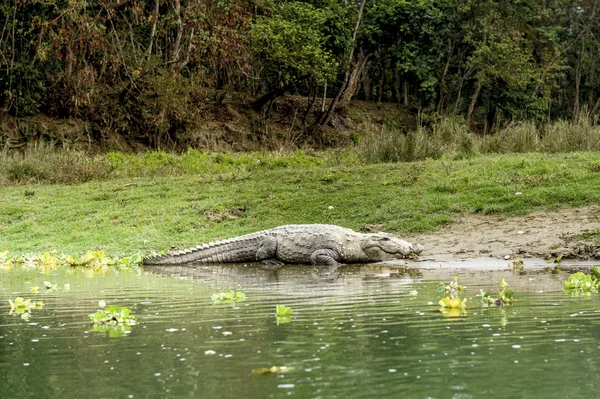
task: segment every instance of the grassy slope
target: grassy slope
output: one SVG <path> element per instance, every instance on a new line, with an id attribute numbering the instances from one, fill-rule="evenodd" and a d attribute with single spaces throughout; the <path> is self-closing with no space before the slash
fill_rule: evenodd
<path id="1" fill-rule="evenodd" d="M 75 185 L 33 185 L 0 188 L 0 251 L 9 250 L 14 254 L 55 249 L 66 253 L 103 249 L 115 256 L 179 246 L 183 247 L 288 223 L 330 223 L 358 229 L 367 224 L 383 223 L 382 229 L 399 234 L 433 231 L 463 213 L 501 213 L 509 215 L 523 214 L 539 208 L 549 209 L 600 203 L 600 172 L 590 166 L 600 160 L 600 153 L 573 153 L 569 154 L 527 154 L 478 157 L 457 161 L 443 160 L 408 163 L 327 167 L 313 166 L 276 168 L 218 175 L 201 174 L 165 177 L 116 179 Z"/>

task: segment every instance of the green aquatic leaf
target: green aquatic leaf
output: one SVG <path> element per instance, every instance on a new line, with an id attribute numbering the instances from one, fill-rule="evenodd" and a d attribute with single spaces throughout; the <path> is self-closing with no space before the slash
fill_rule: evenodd
<path id="1" fill-rule="evenodd" d="M 466 306 L 467 298 L 462 299 L 458 298 L 452 298 L 448 296 L 446 297 L 441 299 L 438 303 L 439 304 L 441 308 L 455 308 L 462 309 L 466 308 Z"/>
<path id="2" fill-rule="evenodd" d="M 503 275 L 499 283 L 499 284 L 501 288 L 506 288 L 504 287 L 508 286 L 508 282 L 507 284 Z"/>
<path id="3" fill-rule="evenodd" d="M 43 303 L 40 301 L 34 302 L 29 299 L 25 299 L 21 297 L 17 297 L 14 301 L 8 299 L 10 307 L 9 314 L 16 314 L 21 315 L 25 313 L 31 313 L 32 310 L 39 310 L 43 309 Z"/>
<path id="4" fill-rule="evenodd" d="M 230 304 L 234 304 L 237 302 L 245 301 L 246 296 L 244 292 L 231 290 L 228 292 L 222 292 L 216 293 L 211 296 L 211 300 L 212 300 L 214 304 L 220 304 L 225 303 Z"/>
<path id="5" fill-rule="evenodd" d="M 276 309 L 277 325 L 282 324 L 288 323 L 292 321 L 291 315 L 292 311 L 293 311 L 291 307 L 288 307 L 284 305 L 276 305 Z"/>
<path id="6" fill-rule="evenodd" d="M 576 272 L 568 277 L 563 283 L 563 286 L 566 292 L 575 295 L 580 295 L 584 294 L 588 295 L 592 293 L 598 293 L 600 286 L 600 281 L 591 275 L 580 272 Z"/>
<path id="7" fill-rule="evenodd" d="M 131 313 L 131 309 L 114 305 L 109 305 L 95 313 L 88 315 L 93 325 L 91 331 L 106 333 L 109 337 L 119 337 L 131 331 L 131 326 L 137 324 L 135 317 Z"/>
<path id="8" fill-rule="evenodd" d="M 287 307 L 284 305 L 276 305 L 276 313 L 278 317 L 289 316 L 292 312 L 293 311 L 291 307 Z"/>

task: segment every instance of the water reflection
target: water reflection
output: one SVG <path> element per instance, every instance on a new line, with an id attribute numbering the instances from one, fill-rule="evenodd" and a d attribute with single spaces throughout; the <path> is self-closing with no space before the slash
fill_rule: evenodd
<path id="1" fill-rule="evenodd" d="M 326 289 L 329 294 L 343 295 L 350 291 L 363 289 L 374 281 L 379 281 L 392 289 L 402 289 L 410 285 L 425 281 L 449 281 L 459 274 L 462 285 L 474 287 L 496 285 L 503 276 L 511 280 L 511 287 L 520 292 L 562 292 L 564 279 L 569 275 L 565 272 L 555 273 L 543 267 L 532 268 L 522 272 L 512 271 L 506 267 L 501 269 L 477 268 L 437 268 L 425 267 L 421 264 L 399 265 L 381 263 L 368 265 L 344 265 L 335 267 L 327 266 L 291 265 L 274 268 L 267 267 L 258 264 L 227 264 L 223 265 L 191 264 L 183 266 L 146 266 L 147 271 L 172 277 L 192 279 L 213 284 L 246 287 L 259 286 L 291 293 L 313 292 L 315 288 Z"/>
<path id="2" fill-rule="evenodd" d="M 599 296 L 581 299 L 563 295 L 560 282 L 567 276 L 535 271 L 522 275 L 508 271 L 438 269 L 378 264 L 332 268 L 292 266 L 269 271 L 256 265 L 153 267 L 141 275 L 121 273 L 90 279 L 81 274 L 0 274 L 0 339 L 0 398 L 78 398 L 82 397 L 139 398 L 248 398 L 293 396 L 305 398 L 449 397 L 595 397 L 600 381 L 598 369 L 600 330 Z M 127 336 L 113 338 L 91 331 L 88 315 L 96 311 L 100 298 L 111 304 L 131 308 L 138 322 Z M 470 298 L 467 318 L 444 318 L 438 310 L 437 283 L 451 281 L 457 273 Z M 70 283 L 70 291 L 58 290 L 38 294 L 45 304 L 28 322 L 9 314 L 8 299 L 30 291 L 31 286 L 40 284 L 40 279 L 62 285 Z M 482 308 L 475 297 L 480 288 L 497 289 L 501 275 L 511 284 L 518 302 L 510 308 Z M 214 304 L 210 296 L 219 290 L 243 290 L 247 296 L 243 302 Z M 293 308 L 292 321 L 278 325 L 275 309 L 279 303 Z M 265 375 L 252 375 L 252 370 L 274 366 L 295 368 L 290 372 Z"/>

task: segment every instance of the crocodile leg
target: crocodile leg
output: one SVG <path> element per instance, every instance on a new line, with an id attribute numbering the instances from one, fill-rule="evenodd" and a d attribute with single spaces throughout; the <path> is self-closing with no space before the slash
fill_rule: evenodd
<path id="1" fill-rule="evenodd" d="M 276 238 L 271 236 L 265 236 L 261 241 L 260 245 L 256 252 L 256 260 L 264 264 L 273 266 L 282 265 L 283 263 L 276 258 L 277 242 Z"/>
<path id="2" fill-rule="evenodd" d="M 341 258 L 338 252 L 334 250 L 328 249 L 320 249 L 313 252 L 311 256 L 311 261 L 313 265 L 321 265 L 336 266 L 340 265 Z"/>

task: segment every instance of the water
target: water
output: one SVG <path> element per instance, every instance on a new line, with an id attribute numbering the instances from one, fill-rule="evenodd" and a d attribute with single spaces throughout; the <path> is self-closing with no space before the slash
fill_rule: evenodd
<path id="1" fill-rule="evenodd" d="M 225 266 L 185 268 L 153 269 L 153 274 L 114 273 L 92 277 L 83 273 L 56 271 L 49 275 L 14 270 L 0 273 L 0 398 L 276 398 L 292 396 L 302 398 L 364 398 L 383 397 L 438 398 L 521 397 L 577 398 L 595 396 L 600 384 L 600 322 L 599 297 L 575 298 L 563 294 L 560 283 L 565 276 L 534 272 L 523 276 L 507 271 L 410 270 L 384 266 L 344 267 L 336 270 L 286 266 L 276 271 L 250 267 Z M 114 338 L 90 330 L 88 315 L 98 310 L 98 300 L 131 308 L 139 322 L 126 337 Z M 450 281 L 457 273 L 470 299 L 466 317 L 446 318 L 438 311 L 437 283 Z M 497 283 L 503 274 L 513 288 L 518 302 L 512 307 L 483 309 L 475 296 L 481 288 L 497 293 Z M 9 313 L 8 301 L 19 295 L 44 301 L 43 310 L 33 310 L 28 321 Z M 232 289 L 245 291 L 246 301 L 233 305 L 212 303 L 211 294 Z M 292 322 L 278 325 L 274 309 L 280 303 L 293 308 Z M 30 286 L 42 286 L 46 280 L 71 289 L 30 294 Z M 294 367 L 290 372 L 267 375 L 253 375 L 251 370 L 271 366 Z"/>

